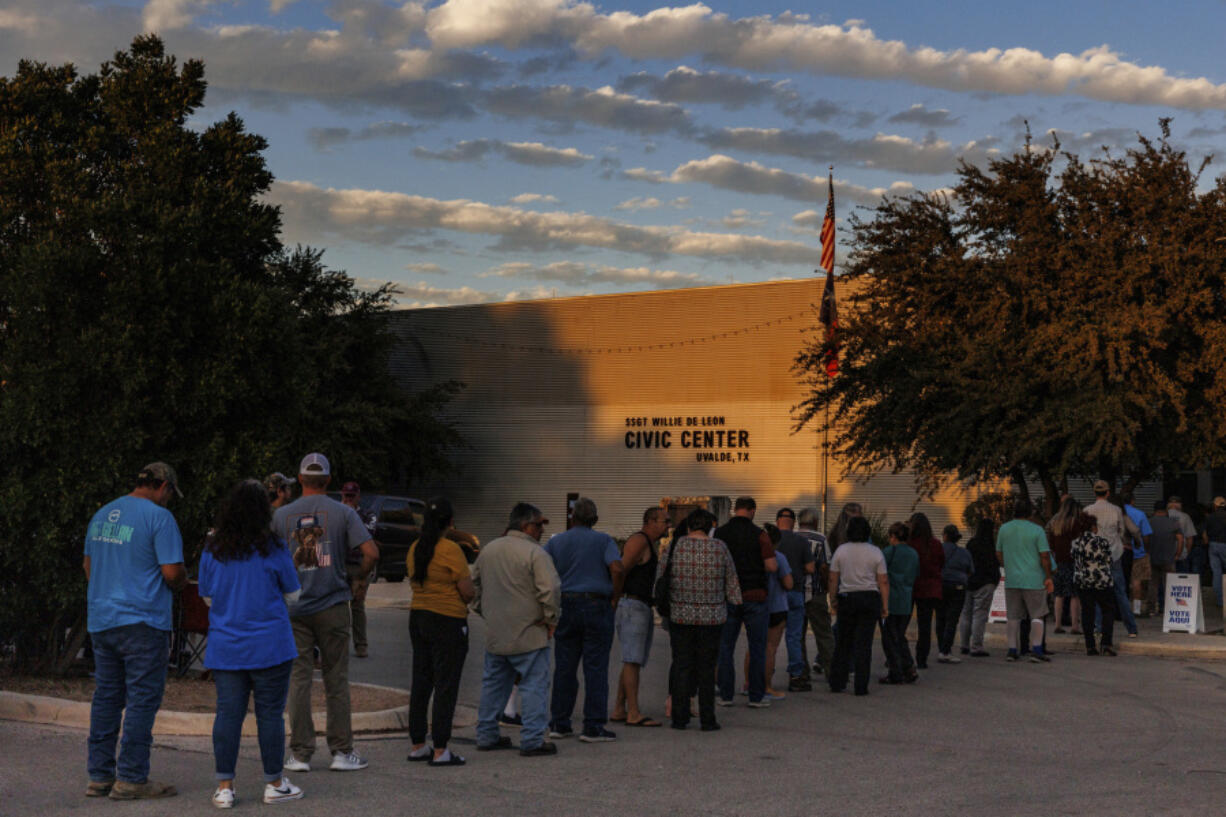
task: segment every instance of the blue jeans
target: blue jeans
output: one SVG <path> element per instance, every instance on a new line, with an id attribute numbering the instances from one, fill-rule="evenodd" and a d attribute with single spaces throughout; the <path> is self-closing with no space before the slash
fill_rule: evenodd
<path id="1" fill-rule="evenodd" d="M 582 662 L 584 678 L 584 696 L 583 715 L 584 729 L 600 729 L 608 720 L 608 666 L 614 631 L 614 611 L 608 598 L 575 598 L 564 592 L 559 624 L 555 633 L 555 664 L 551 711 L 553 728 L 564 731 L 571 728 L 571 719 L 578 695 L 578 668 Z"/>
<path id="2" fill-rule="evenodd" d="M 169 633 L 141 623 L 113 628 L 91 634 L 95 663 L 95 691 L 92 702 L 88 751 L 88 774 L 91 781 L 101 782 L 117 780 L 143 784 L 148 778 L 153 724 L 164 694 L 169 654 Z M 122 720 L 123 732 L 117 765 L 115 748 Z"/>
<path id="3" fill-rule="evenodd" d="M 801 589 L 787 592 L 788 607 L 786 624 L 785 639 L 788 658 L 787 671 L 789 678 L 803 677 L 805 668 L 804 645 L 803 641 L 806 616 L 804 593 Z"/>
<path id="4" fill-rule="evenodd" d="M 217 699 L 212 737 L 215 760 L 215 779 L 220 780 L 234 780 L 243 722 L 247 714 L 248 700 L 253 694 L 259 746 L 265 782 L 280 781 L 284 761 L 285 739 L 284 713 L 293 663 L 291 659 L 272 667 L 250 670 L 213 670 Z"/>
<path id="5" fill-rule="evenodd" d="M 721 699 L 731 701 L 735 694 L 735 683 L 734 654 L 742 624 L 747 634 L 749 661 L 749 676 L 747 680 L 750 702 L 762 701 L 765 691 L 765 651 L 769 621 L 769 612 L 765 602 L 746 602 L 740 605 L 727 604 L 727 619 L 723 625 L 717 675 L 718 692 Z"/>
<path id="6" fill-rule="evenodd" d="M 479 746 L 495 745 L 499 737 L 498 718 L 502 713 L 510 696 L 518 673 L 522 707 L 521 749 L 532 749 L 542 744 L 548 724 L 548 703 L 550 652 L 549 646 L 538 650 L 512 655 L 497 655 L 486 652 L 478 716 L 477 741 Z"/>
<path id="7" fill-rule="evenodd" d="M 1137 625 L 1131 610 L 1131 603 L 1128 597 L 1128 592 L 1123 571 L 1122 560 L 1112 560 L 1112 568 L 1113 590 L 1117 606 L 1122 620 L 1129 634 L 1137 632 Z M 1102 625 L 1102 613 L 1100 608 L 1096 614 L 1095 619 L 1097 629 L 1104 632 Z"/>
<path id="8" fill-rule="evenodd" d="M 1223 605 L 1223 590 L 1222 579 L 1223 569 L 1226 564 L 1226 543 L 1218 542 L 1210 542 L 1208 546 L 1209 561 L 1212 570 L 1214 594 L 1219 607 Z"/>

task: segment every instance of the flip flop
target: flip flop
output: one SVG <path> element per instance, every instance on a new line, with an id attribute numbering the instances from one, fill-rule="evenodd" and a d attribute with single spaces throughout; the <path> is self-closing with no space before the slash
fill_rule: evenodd
<path id="1" fill-rule="evenodd" d="M 658 721 L 646 716 L 637 721 L 632 722 L 627 720 L 624 724 L 628 727 L 660 727 L 662 724 Z"/>

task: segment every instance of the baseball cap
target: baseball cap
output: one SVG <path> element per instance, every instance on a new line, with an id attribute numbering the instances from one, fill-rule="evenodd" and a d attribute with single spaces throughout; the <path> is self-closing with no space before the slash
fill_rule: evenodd
<path id="1" fill-rule="evenodd" d="M 317 517 L 314 515 L 304 515 L 297 520 L 296 527 L 299 530 L 311 528 L 320 527 Z"/>
<path id="2" fill-rule="evenodd" d="M 345 483 L 341 488 L 341 495 L 358 495 L 362 492 L 359 483 L 355 481 L 350 481 Z"/>
<path id="3" fill-rule="evenodd" d="M 314 452 L 305 456 L 300 463 L 299 474 L 330 476 L 330 464 L 327 457 L 320 453 Z"/>
<path id="4" fill-rule="evenodd" d="M 1099 479 L 1093 483 L 1093 490 L 1095 493 L 1110 492 L 1110 485 L 1104 480 Z"/>
<path id="5" fill-rule="evenodd" d="M 273 472 L 266 477 L 263 481 L 263 486 L 267 491 L 274 492 L 285 486 L 295 484 L 298 480 L 286 476 L 280 472 Z"/>
<path id="6" fill-rule="evenodd" d="M 162 462 L 153 462 L 143 467 L 137 475 L 137 480 L 155 480 L 170 483 L 179 497 L 184 497 L 179 487 L 179 483 L 176 472 L 169 464 Z"/>

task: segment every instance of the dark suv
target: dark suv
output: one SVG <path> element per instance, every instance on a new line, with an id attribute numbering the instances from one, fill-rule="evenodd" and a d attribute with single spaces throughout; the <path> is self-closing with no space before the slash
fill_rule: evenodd
<path id="1" fill-rule="evenodd" d="M 411 545 L 419 538 L 427 503 L 415 498 L 376 494 L 363 494 L 359 500 L 360 514 L 365 520 L 373 517 L 374 525 L 373 537 L 379 545 L 380 556 L 375 575 L 390 582 L 401 582 L 406 578 L 407 570 L 406 558 Z M 445 534 L 450 539 L 460 544 L 470 562 L 474 560 L 480 541 L 472 534 L 452 529 Z M 330 496 L 340 501 L 340 493 L 330 492 Z"/>

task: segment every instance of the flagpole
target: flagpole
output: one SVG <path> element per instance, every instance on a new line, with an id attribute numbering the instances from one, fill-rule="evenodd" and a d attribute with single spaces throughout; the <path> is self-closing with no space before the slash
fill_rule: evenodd
<path id="1" fill-rule="evenodd" d="M 827 531 L 829 488 L 828 481 L 829 437 L 829 422 L 830 414 L 829 399 L 826 400 L 825 409 L 822 448 L 822 486 L 821 509 L 821 532 L 826 535 Z M 832 179 L 833 165 L 829 165 L 829 193 L 827 218 L 833 219 L 833 183 Z M 830 251 L 830 263 L 828 267 L 823 262 L 822 266 L 826 267 L 828 276 L 832 274 L 834 263 L 833 237 Z M 826 227 L 823 223 L 823 234 Z M 826 249 L 823 245 L 823 256 Z M 823 291 L 823 301 L 826 295 Z M 829 369 L 826 375 L 829 379 Z"/>

